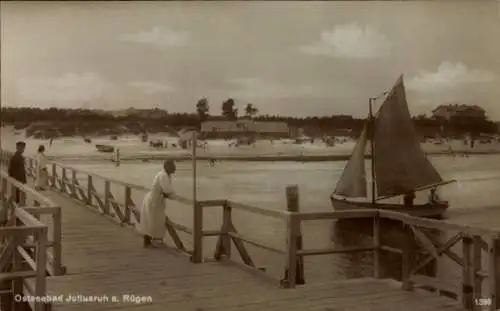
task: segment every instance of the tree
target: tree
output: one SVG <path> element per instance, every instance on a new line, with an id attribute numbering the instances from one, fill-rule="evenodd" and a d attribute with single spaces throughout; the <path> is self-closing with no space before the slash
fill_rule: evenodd
<path id="1" fill-rule="evenodd" d="M 252 118 L 257 114 L 259 110 L 251 103 L 248 103 L 245 108 L 245 114 L 247 117 Z"/>
<path id="2" fill-rule="evenodd" d="M 209 111 L 209 105 L 208 100 L 206 97 L 204 98 L 199 99 L 196 105 L 196 111 L 200 120 L 200 121 L 204 121 L 207 119 Z"/>
<path id="3" fill-rule="evenodd" d="M 222 116 L 223 116 L 230 120 L 236 120 L 237 118 L 238 110 L 239 109 L 235 108 L 235 103 L 234 99 L 230 98 L 228 99 L 222 103 Z"/>

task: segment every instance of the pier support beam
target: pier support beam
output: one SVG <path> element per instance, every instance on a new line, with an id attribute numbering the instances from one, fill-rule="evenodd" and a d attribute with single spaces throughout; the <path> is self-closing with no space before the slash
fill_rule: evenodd
<path id="1" fill-rule="evenodd" d="M 291 185 L 286 187 L 287 211 L 295 213 L 300 213 L 299 200 L 299 189 L 297 185 Z M 297 259 L 296 270 L 296 284 L 301 285 L 305 284 L 304 271 L 304 264 L 303 257 L 299 256 Z M 302 238 L 301 229 L 299 225 L 296 241 L 296 250 L 298 251 L 302 249 Z M 288 280 L 289 271 L 285 268 L 284 281 Z"/>
<path id="2" fill-rule="evenodd" d="M 402 266 L 402 289 L 408 291 L 413 290 L 413 283 L 411 279 L 411 273 L 416 255 L 415 250 L 416 247 L 414 234 L 410 226 L 404 224 L 403 229 L 404 243 L 403 247 Z"/>
<path id="3" fill-rule="evenodd" d="M 472 251 L 473 241 L 470 236 L 464 236 L 462 239 L 463 258 L 462 275 L 462 305 L 464 309 L 469 310 L 473 310 L 474 308 L 473 294 L 474 292 L 473 282 L 474 278 L 473 274 L 472 257 Z"/>
<path id="4" fill-rule="evenodd" d="M 381 263 L 381 253 L 380 249 L 381 245 L 381 231 L 380 216 L 378 212 L 375 217 L 374 215 L 373 222 L 373 244 L 374 248 L 373 253 L 373 267 L 374 271 L 373 272 L 374 278 L 381 278 L 382 274 Z"/>
<path id="5" fill-rule="evenodd" d="M 196 153 L 197 141 L 197 133 L 193 131 L 192 136 L 192 172 L 193 186 L 192 190 L 193 210 L 193 253 L 191 256 L 191 261 L 194 263 L 203 263 L 203 207 L 198 203 L 197 198 L 197 157 Z"/>
<path id="6" fill-rule="evenodd" d="M 489 267 L 488 276 L 490 291 L 490 295 L 491 301 L 490 310 L 497 310 L 500 306 L 500 285 L 499 287 L 500 279 L 500 237 L 495 237 L 490 240 L 489 246 Z"/>

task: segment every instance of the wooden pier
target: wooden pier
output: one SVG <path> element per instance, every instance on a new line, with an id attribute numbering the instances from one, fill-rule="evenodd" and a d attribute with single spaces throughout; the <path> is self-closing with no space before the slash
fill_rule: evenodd
<path id="1" fill-rule="evenodd" d="M 1 171 L 1 190 L 3 221 L 0 231 L 1 246 L 0 253 L 3 310 L 13 295 L 22 294 L 25 298 L 44 297 L 55 301 L 32 301 L 28 303 L 33 310 L 176 310 L 180 311 L 237 310 L 385 310 L 495 310 L 500 307 L 500 254 L 500 234 L 496 231 L 469 227 L 442 221 L 417 218 L 394 212 L 368 210 L 316 213 L 270 210 L 225 200 L 196 201 L 178 196 L 172 198 L 193 210 L 192 226 L 177 224 L 167 217 L 165 222 L 172 244 L 159 249 L 144 249 L 133 227 L 139 217 L 134 198 L 142 197 L 147 188 L 107 178 L 57 163 L 51 163 L 49 168 L 51 189 L 40 194 L 29 185 L 21 185 Z M 307 221 L 357 218 L 372 219 L 374 224 L 373 243 L 352 247 L 313 249 L 301 244 L 301 224 Z M 349 280 L 309 281 L 304 285 L 296 285 L 303 272 L 301 258 L 308 256 L 332 256 L 336 254 L 362 251 L 373 252 L 373 277 Z M 239 233 L 232 220 L 232 212 L 238 210 L 283 220 L 286 225 L 286 240 L 280 248 Z M 438 278 L 424 276 L 420 272 L 425 266 L 441 256 L 448 256 L 462 271 L 461 283 L 452 288 Z M 254 262 L 247 243 L 281 255 L 284 263 L 282 280 L 273 278 Z M 400 221 L 405 225 L 405 249 L 384 246 L 380 237 L 380 222 L 385 219 Z M 383 251 L 402 255 L 402 282 L 380 278 L 380 257 Z M 219 230 L 204 230 L 204 212 L 208 208 L 219 209 L 223 220 Z M 211 257 L 203 257 L 206 236 L 217 237 L 217 244 Z M 448 232 L 449 240 L 443 244 L 427 233 L 429 229 Z M 2 151 L 0 158 L 4 166 L 12 154 Z M 32 175 L 35 160 L 27 158 L 27 170 Z M 440 295 L 444 291 L 455 293 L 457 300 Z M 462 244 L 460 254 L 449 249 L 455 244 Z M 16 204 L 14 197 L 16 188 L 21 192 L 21 200 Z M 58 301 L 72 295 L 83 301 Z M 189 233 L 190 240 L 182 239 L 179 232 Z M 426 252 L 415 254 L 417 244 Z M 16 310 L 21 310 L 21 304 L 15 303 Z M 103 188 L 96 186 L 99 178 Z M 236 260 L 238 255 L 243 263 Z"/>

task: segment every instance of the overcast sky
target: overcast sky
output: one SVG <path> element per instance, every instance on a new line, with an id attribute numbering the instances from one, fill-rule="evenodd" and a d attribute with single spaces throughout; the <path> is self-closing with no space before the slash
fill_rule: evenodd
<path id="1" fill-rule="evenodd" d="M 404 74 L 410 108 L 413 113 L 429 113 L 436 105 L 455 101 L 483 106 L 492 119 L 500 119 L 500 6 L 498 1 L 349 2 L 154 2 L 2 2 L 1 15 L 2 36 L 1 41 L 2 103 L 9 106 L 70 107 L 117 109 L 130 107 L 157 107 L 174 112 L 193 112 L 198 98 L 208 97 L 212 114 L 219 114 L 222 100 L 232 96 L 240 107 L 251 101 L 264 114 L 299 115 L 297 116 L 342 114 L 367 115 L 367 98 L 378 94 L 394 84 L 399 74 Z"/>

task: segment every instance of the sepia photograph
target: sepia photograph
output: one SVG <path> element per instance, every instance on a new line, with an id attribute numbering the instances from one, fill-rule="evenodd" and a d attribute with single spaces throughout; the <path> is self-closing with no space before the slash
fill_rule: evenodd
<path id="1" fill-rule="evenodd" d="M 500 0 L 300 1 L 20 1 L 0 1 L 0 311 L 163 311 L 465 311 L 500 311 Z"/>

